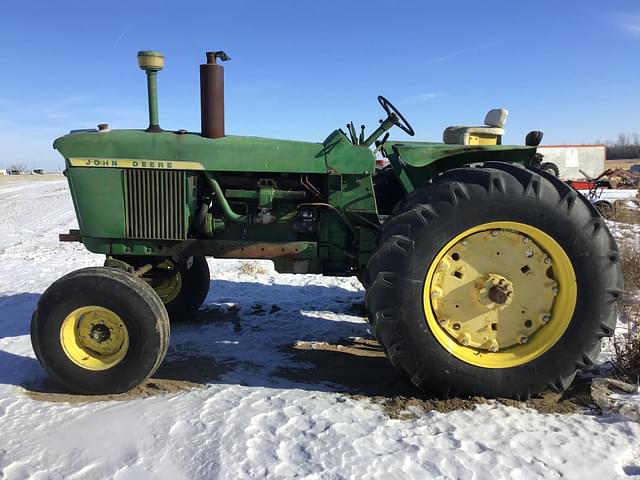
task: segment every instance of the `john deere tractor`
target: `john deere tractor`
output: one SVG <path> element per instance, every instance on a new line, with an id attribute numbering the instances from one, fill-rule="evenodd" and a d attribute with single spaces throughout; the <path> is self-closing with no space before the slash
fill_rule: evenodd
<path id="1" fill-rule="evenodd" d="M 358 277 L 366 288 L 365 304 L 370 325 L 391 363 L 418 387 L 448 395 L 479 395 L 524 398 L 548 388 L 561 391 L 570 385 L 577 371 L 594 363 L 603 337 L 612 335 L 616 320 L 616 301 L 622 294 L 622 279 L 616 244 L 600 215 L 580 194 L 534 164 L 541 132 L 530 132 L 523 146 L 501 145 L 504 111 L 490 112 L 485 126 L 447 128 L 444 143 L 389 141 L 389 131 L 397 127 L 413 137 L 414 130 L 396 107 L 384 97 L 377 97 L 385 116 L 369 135 L 349 123 L 345 131 L 337 128 L 319 143 L 226 135 L 224 130 L 223 67 L 218 61 L 229 59 L 224 52 L 207 52 L 207 62 L 200 66 L 202 133 L 163 130 L 158 123 L 156 80 L 165 58 L 155 50 L 138 52 L 138 64 L 147 74 L 150 123 L 143 130 L 113 130 L 103 124 L 96 129 L 74 131 L 55 140 L 54 146 L 62 155 L 80 229 L 61 234 L 61 240 L 81 242 L 91 252 L 106 255 L 104 267 L 78 269 L 54 282 L 42 296 L 33 315 L 31 335 L 34 350 L 44 369 L 68 391 L 86 394 L 122 393 L 148 379 L 163 361 L 169 341 L 170 324 L 186 318 L 199 308 L 208 292 L 210 277 L 205 257 L 272 260 L 278 272 Z M 376 157 L 388 159 L 389 166 L 376 169 Z"/>

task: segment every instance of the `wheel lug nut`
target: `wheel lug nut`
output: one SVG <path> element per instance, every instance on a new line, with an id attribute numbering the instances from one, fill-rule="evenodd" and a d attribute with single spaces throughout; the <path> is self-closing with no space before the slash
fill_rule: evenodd
<path id="1" fill-rule="evenodd" d="M 523 237 L 522 239 L 522 243 L 526 244 L 526 243 L 530 242 L 529 241 L 528 237 Z"/>
<path id="2" fill-rule="evenodd" d="M 498 236 L 498 232 L 497 230 L 493 230 L 491 233 L 492 238 L 493 237 L 497 237 Z"/>
<path id="3" fill-rule="evenodd" d="M 526 252 L 526 256 L 530 258 L 531 256 L 532 258 L 534 254 L 532 250 L 530 249 L 529 248 Z"/>
<path id="4" fill-rule="evenodd" d="M 499 350 L 499 346 L 497 341 L 494 339 L 492 339 L 490 343 L 489 350 L 489 351 L 494 353 L 498 351 Z"/>
<path id="5" fill-rule="evenodd" d="M 544 259 L 544 263 L 547 264 L 551 264 L 551 259 L 547 257 Z"/>
<path id="6" fill-rule="evenodd" d="M 552 289 L 552 293 L 555 295 L 556 295 L 560 292 L 559 291 L 558 287 L 553 287 Z"/>
<path id="7" fill-rule="evenodd" d="M 543 323 L 548 323 L 551 319 L 551 315 L 547 314 L 544 314 L 542 318 Z"/>
<path id="8" fill-rule="evenodd" d="M 520 343 L 522 344 L 526 344 L 528 341 L 528 337 L 524 336 L 522 338 L 521 336 Z"/>
<path id="9" fill-rule="evenodd" d="M 464 346 L 468 346 L 470 343 L 470 336 L 468 333 L 464 335 L 460 343 Z"/>
<path id="10" fill-rule="evenodd" d="M 461 327 L 459 323 L 454 323 L 452 326 L 453 329 L 457 331 L 460 330 Z"/>

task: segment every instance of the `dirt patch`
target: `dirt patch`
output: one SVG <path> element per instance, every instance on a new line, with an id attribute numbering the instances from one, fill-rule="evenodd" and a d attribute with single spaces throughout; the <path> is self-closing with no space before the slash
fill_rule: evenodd
<path id="1" fill-rule="evenodd" d="M 387 360 L 381 347 L 376 340 L 361 338 L 343 340 L 333 343 L 300 341 L 293 345 L 282 346 L 280 350 L 290 354 L 296 363 L 305 363 L 312 364 L 312 368 L 296 367 L 280 367 L 274 374 L 296 382 L 315 384 L 322 383 L 334 385 L 338 391 L 356 394 L 360 393 L 369 395 L 402 394 L 415 390 L 394 368 Z"/>
<path id="2" fill-rule="evenodd" d="M 502 398 L 490 399 L 482 397 L 454 398 L 440 399 L 416 392 L 416 396 L 405 397 L 401 396 L 388 398 L 377 396 L 370 399 L 374 402 L 381 404 L 389 417 L 404 420 L 417 418 L 420 413 L 435 411 L 443 413 L 460 410 L 472 410 L 478 405 L 494 402 L 507 406 L 532 409 L 542 413 L 549 413 L 568 414 L 575 413 L 583 409 L 592 407 L 591 399 L 587 392 L 585 398 L 579 398 L 572 393 L 566 396 L 547 391 L 538 397 L 523 401 Z"/>
<path id="3" fill-rule="evenodd" d="M 366 399 L 381 405 L 388 417 L 398 419 L 414 419 L 421 413 L 432 411 L 445 412 L 474 409 L 477 405 L 495 401 L 504 405 L 522 408 L 530 408 L 543 413 L 553 413 L 570 414 L 592 405 L 587 380 L 577 380 L 571 388 L 563 394 L 548 392 L 524 402 L 500 398 L 492 400 L 481 397 L 459 398 L 439 398 L 429 393 L 420 391 L 414 386 L 388 362 L 379 343 L 373 339 L 356 338 L 341 340 L 335 343 L 319 342 L 298 342 L 292 346 L 285 346 L 280 349 L 290 354 L 296 362 L 312 364 L 312 368 L 303 368 L 281 367 L 275 374 L 296 382 L 309 383 L 325 383 L 334 386 L 336 390 L 358 399 Z"/>
<path id="4" fill-rule="evenodd" d="M 65 392 L 48 378 L 40 383 L 32 385 L 28 384 L 22 385 L 26 395 L 32 399 L 40 401 L 76 403 L 88 403 L 113 400 L 124 401 L 139 398 L 145 398 L 164 394 L 180 392 L 204 387 L 207 383 L 218 380 L 223 375 L 236 366 L 232 364 L 217 363 L 213 357 L 198 357 L 180 356 L 175 358 L 167 358 L 152 377 L 141 385 L 125 393 L 104 395 L 76 395 Z"/>
<path id="5" fill-rule="evenodd" d="M 239 269 L 239 273 L 245 275 L 249 276 L 254 277 L 258 275 L 266 274 L 268 273 L 267 269 L 262 266 L 258 263 L 254 261 L 243 261 Z"/>
<path id="6" fill-rule="evenodd" d="M 640 224 L 640 209 L 636 208 L 631 208 L 627 206 L 616 204 L 615 211 L 610 220 L 623 223 L 632 224 Z"/>

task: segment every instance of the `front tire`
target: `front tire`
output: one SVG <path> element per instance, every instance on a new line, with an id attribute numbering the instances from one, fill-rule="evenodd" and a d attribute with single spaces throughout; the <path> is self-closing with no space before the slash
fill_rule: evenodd
<path id="1" fill-rule="evenodd" d="M 155 372 L 165 356 L 169 341 L 169 319 L 165 308 L 151 287 L 141 280 L 125 272 L 112 268 L 92 267 L 75 271 L 57 280 L 44 292 L 32 316 L 31 339 L 36 357 L 51 377 L 69 392 L 83 394 L 111 394 L 125 392 L 145 381 Z"/>
<path id="2" fill-rule="evenodd" d="M 178 270 L 173 262 L 167 260 L 155 267 L 151 274 L 155 273 L 158 275 L 148 278 L 152 286 L 164 304 L 170 318 L 171 322 L 182 322 L 198 310 L 208 294 L 210 283 L 210 271 L 205 257 L 194 256 L 190 266 L 183 270 Z"/>
<path id="3" fill-rule="evenodd" d="M 621 296 L 622 280 L 616 244 L 596 210 L 570 188 L 548 174 L 538 173 L 514 164 L 491 162 L 480 168 L 462 168 L 448 171 L 409 196 L 382 228 L 378 246 L 367 265 L 371 284 L 365 297 L 369 319 L 391 362 L 408 376 L 416 386 L 448 395 L 461 394 L 526 398 L 549 387 L 560 392 L 569 386 L 578 370 L 593 363 L 599 351 L 600 337 L 611 336 L 616 323 L 615 302 Z"/>

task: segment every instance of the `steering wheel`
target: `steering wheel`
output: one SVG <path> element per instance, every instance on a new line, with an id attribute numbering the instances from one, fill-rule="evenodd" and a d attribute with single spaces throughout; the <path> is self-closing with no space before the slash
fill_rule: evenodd
<path id="1" fill-rule="evenodd" d="M 392 119 L 393 123 L 410 136 L 414 136 L 415 132 L 411 126 L 395 106 L 384 97 L 380 95 L 377 98 L 380 104 L 390 118 Z"/>

